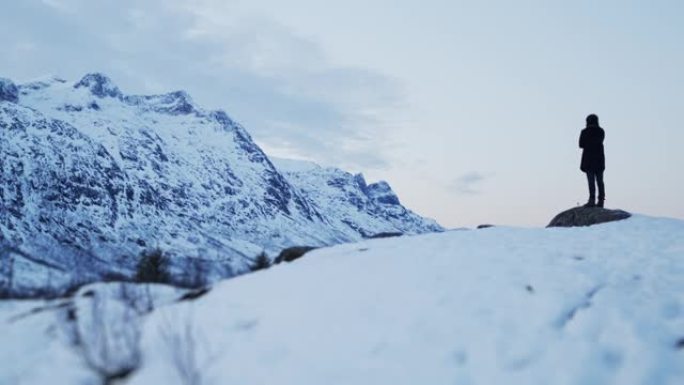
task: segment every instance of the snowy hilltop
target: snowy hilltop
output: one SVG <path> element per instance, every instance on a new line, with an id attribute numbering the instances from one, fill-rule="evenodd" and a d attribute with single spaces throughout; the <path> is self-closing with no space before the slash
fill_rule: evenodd
<path id="1" fill-rule="evenodd" d="M 451 384 L 564 384 L 676 385 L 684 383 L 684 221 L 635 215 L 626 220 L 581 228 L 518 229 L 498 227 L 365 241 L 314 250 L 299 260 L 216 284 L 210 291 L 189 292 L 164 286 L 139 286 L 115 283 L 85 286 L 71 298 L 48 301 L 0 301 L 0 383 L 11 384 L 80 383 L 173 384 L 328 384 L 380 385 Z"/>
<path id="2" fill-rule="evenodd" d="M 8 79 L 0 79 L 0 255 L 6 260 L 0 278 L 0 290 L 21 292 L 76 286 L 79 282 L 130 277 L 142 251 L 157 247 L 171 257 L 173 277 L 179 277 L 193 266 L 206 272 L 209 281 L 245 272 L 255 256 L 263 250 L 272 255 L 283 248 L 296 245 L 321 246 L 364 239 L 382 233 L 416 234 L 443 230 L 436 222 L 419 216 L 404 208 L 386 183 L 367 184 L 362 175 L 353 175 L 340 170 L 317 168 L 309 173 L 283 171 L 276 167 L 245 130 L 222 111 L 204 111 L 183 91 L 147 96 L 124 94 L 106 75 L 89 74 L 73 84 L 57 77 L 18 85 Z"/>

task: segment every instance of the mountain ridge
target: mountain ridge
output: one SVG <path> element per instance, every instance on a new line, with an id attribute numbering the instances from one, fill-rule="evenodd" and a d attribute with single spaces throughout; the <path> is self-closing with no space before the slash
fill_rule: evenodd
<path id="1" fill-rule="evenodd" d="M 149 247 L 161 247 L 174 259 L 173 269 L 180 275 L 192 260 L 202 260 L 211 265 L 207 274 L 211 280 L 246 272 L 252 257 L 264 249 L 271 254 L 290 245 L 322 246 L 363 239 L 376 233 L 392 231 L 410 234 L 444 230 L 436 222 L 422 218 L 403 207 L 389 185 L 366 184 L 366 180 L 340 170 L 318 175 L 318 179 L 280 170 L 253 140 L 247 130 L 221 110 L 203 110 L 184 90 L 157 95 L 126 95 L 105 75 L 92 72 L 73 84 L 57 77 L 17 85 L 4 78 L 0 84 L 0 167 L 0 220 L 0 243 L 46 262 L 44 266 L 27 267 L 28 274 L 14 274 L 13 286 L 39 287 L 49 285 L 62 286 L 84 274 L 87 281 L 108 274 L 131 276 L 139 254 Z M 311 186 L 318 185 L 336 197 L 330 200 Z M 24 284 L 18 284 L 16 277 L 34 276 Z M 62 266 L 63 273 L 44 267 L 53 265 Z M 70 273 L 77 265 L 83 272 Z"/>

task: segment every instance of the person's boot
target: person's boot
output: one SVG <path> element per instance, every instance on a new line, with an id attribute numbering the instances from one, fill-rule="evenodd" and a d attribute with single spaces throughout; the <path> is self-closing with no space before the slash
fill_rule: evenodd
<path id="1" fill-rule="evenodd" d="M 596 206 L 594 202 L 594 198 L 593 197 L 589 199 L 587 203 L 582 206 L 584 207 L 594 207 Z"/>
<path id="2" fill-rule="evenodd" d="M 597 201 L 596 207 L 603 208 L 604 206 L 604 200 L 603 198 L 599 198 L 598 203 Z"/>

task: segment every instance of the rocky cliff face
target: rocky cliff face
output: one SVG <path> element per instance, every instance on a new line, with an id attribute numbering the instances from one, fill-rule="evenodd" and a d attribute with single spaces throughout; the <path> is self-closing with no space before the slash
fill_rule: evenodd
<path id="1" fill-rule="evenodd" d="M 290 172 L 277 169 L 246 131 L 223 111 L 204 111 L 183 91 L 151 96 L 126 95 L 104 74 L 89 74 L 74 84 L 58 78 L 17 85 L 7 79 L 0 79 L 0 243 L 5 262 L 0 285 L 26 289 L 64 285 L 76 279 L 94 279 L 106 274 L 131 275 L 140 251 L 156 246 L 170 253 L 176 273 L 182 273 L 190 261 L 206 261 L 210 277 L 226 277 L 246 270 L 252 257 L 264 249 L 272 254 L 283 247 L 300 244 L 318 246 L 356 240 L 378 232 L 418 233 L 442 230 L 434 221 L 424 219 L 406 210 L 386 183 L 366 185 L 364 179 L 339 170 Z"/>

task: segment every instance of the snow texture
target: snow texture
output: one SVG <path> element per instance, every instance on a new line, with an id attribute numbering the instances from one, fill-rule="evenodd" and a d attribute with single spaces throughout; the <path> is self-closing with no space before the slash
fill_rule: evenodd
<path id="1" fill-rule="evenodd" d="M 74 84 L 53 76 L 17 86 L 9 80 L 0 81 L 0 254 L 9 256 L 2 268 L 7 275 L 0 277 L 0 288 L 6 292 L 26 292 L 73 285 L 108 275 L 131 276 L 141 250 L 159 247 L 171 256 L 174 277 L 184 272 L 191 261 L 200 259 L 209 267 L 210 281 L 247 271 L 252 259 L 264 249 L 273 257 L 281 248 L 296 245 L 322 246 L 358 240 L 378 232 L 424 233 L 443 229 L 433 221 L 421 218 L 401 206 L 389 186 L 375 187 L 340 170 L 281 173 L 242 127 L 222 111 L 207 111 L 196 105 L 187 93 L 180 91 L 159 95 L 125 95 L 105 74 L 88 74 Z"/>
<path id="2" fill-rule="evenodd" d="M 298 261 L 218 283 L 209 293 L 192 301 L 176 302 L 154 288 L 155 310 L 140 315 L 139 367 L 128 376 L 126 384 L 298 384 L 412 385 L 417 384 L 560 384 L 623 384 L 674 385 L 684 383 L 684 221 L 635 215 L 627 220 L 580 228 L 521 229 L 499 227 L 365 241 L 314 250 Z M 0 301 L 0 383 L 25 384 L 60 383 L 87 383 L 95 376 L 63 333 L 65 309 L 57 309 L 60 302 Z M 85 288 L 74 301 L 85 309 L 94 301 Z M 114 325 L 125 312 L 120 306 L 110 306 Z M 98 286 L 97 293 L 117 293 L 116 289 Z M 127 361 L 110 357 L 112 366 Z M 38 304 L 49 311 L 32 311 Z M 122 357 L 132 357 L 126 348 Z"/>

